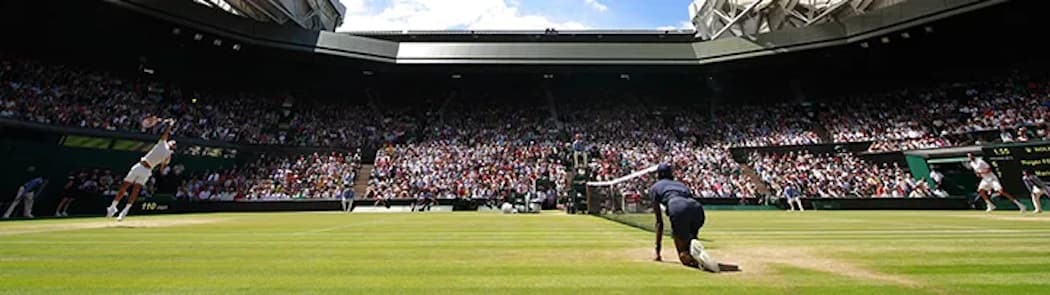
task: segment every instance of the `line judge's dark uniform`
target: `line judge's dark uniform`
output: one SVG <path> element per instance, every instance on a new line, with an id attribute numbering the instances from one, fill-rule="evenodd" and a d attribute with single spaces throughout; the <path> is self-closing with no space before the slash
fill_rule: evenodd
<path id="1" fill-rule="evenodd" d="M 705 221 L 705 213 L 702 206 L 699 201 L 695 200 L 689 190 L 683 183 L 672 180 L 665 179 L 657 182 L 650 188 L 650 195 L 653 202 L 658 202 L 666 207 L 666 212 L 671 223 L 672 235 L 678 238 L 687 240 L 696 239 L 698 231 L 703 225 Z"/>

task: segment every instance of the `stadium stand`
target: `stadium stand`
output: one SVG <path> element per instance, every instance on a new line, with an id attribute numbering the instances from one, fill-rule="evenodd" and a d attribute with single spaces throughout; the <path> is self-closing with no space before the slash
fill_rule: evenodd
<path id="1" fill-rule="evenodd" d="M 539 192 L 565 197 L 576 174 L 571 143 L 580 134 L 588 180 L 610 180 L 661 162 L 672 162 L 683 172 L 682 178 L 699 196 L 730 199 L 782 194 L 784 186 L 794 184 L 807 195 L 840 197 L 907 196 L 917 190 L 904 173 L 866 156 L 920 149 L 968 146 L 977 143 L 1047 139 L 1047 105 L 1050 84 L 1038 62 L 1026 68 L 1021 46 L 961 43 L 977 29 L 989 30 L 983 16 L 898 28 L 879 37 L 820 35 L 809 41 L 860 39 L 808 52 L 779 46 L 775 33 L 747 42 L 759 50 L 779 50 L 766 59 L 735 54 L 724 63 L 710 61 L 726 50 L 742 50 L 693 39 L 689 33 L 587 35 L 565 32 L 541 36 L 463 32 L 343 34 L 276 30 L 269 24 L 234 26 L 252 21 L 245 18 L 172 21 L 154 14 L 185 15 L 202 9 L 195 4 L 180 10 L 140 11 L 81 2 L 87 13 L 7 15 L 5 31 L 23 42 L 5 47 L 0 59 L 0 117 L 4 123 L 40 123 L 25 127 L 61 126 L 63 134 L 110 129 L 106 134 L 144 140 L 159 130 L 143 130 L 138 123 L 148 114 L 181 119 L 174 137 L 233 150 L 236 164 L 169 173 L 187 181 L 172 186 L 183 198 L 215 200 L 304 199 L 331 198 L 336 183 L 347 184 L 356 179 L 358 197 L 416 198 L 427 193 L 447 198 L 497 198 Z M 615 187 L 618 194 L 640 197 L 650 179 L 642 177 Z M 83 34 L 68 35 L 69 23 L 110 20 L 115 23 L 84 28 Z M 866 147 L 833 153 L 802 152 L 813 146 L 851 145 Z M 944 50 L 963 46 L 988 55 L 979 57 Z M 523 67 L 473 67 L 464 65 L 521 62 Z M 865 173 L 859 178 L 828 179 L 844 170 Z M 55 25 L 29 28 L 17 25 L 38 18 Z M 294 178 L 319 169 L 328 170 L 316 179 Z M 993 30 L 1001 39 L 1031 35 Z M 198 31 L 200 25 L 230 28 L 225 32 Z M 399 62 L 425 63 L 429 58 L 446 64 L 402 66 Z M 583 73 L 605 77 L 598 83 L 587 84 Z M 798 165 L 818 168 L 823 178 L 810 175 Z M 310 155 L 303 159 L 279 156 L 258 159 L 255 155 Z M 432 50 L 443 43 L 457 44 L 457 50 Z M 359 155 L 324 156 L 361 148 Z M 887 27 L 906 15 L 880 19 Z M 13 2 L 19 7 L 47 6 L 33 2 Z M 177 1 L 151 3 L 179 9 Z M 711 78 L 724 79 L 724 87 L 714 87 Z M 1011 9 L 990 12 L 1013 16 Z M 158 179 L 158 190 L 171 181 Z M 636 46 L 659 51 L 631 51 Z M 639 60 L 661 67 L 638 66 Z M 285 42 L 289 50 L 268 42 Z M 558 51 L 578 44 L 583 49 Z M 142 74 L 156 65 L 157 74 Z M 965 74 L 943 75 L 954 70 Z"/>
<path id="2" fill-rule="evenodd" d="M 200 173 L 194 173 L 183 179 L 176 195 L 177 198 L 193 201 L 258 201 L 320 199 L 335 199 L 344 191 L 353 186 L 360 163 L 361 158 L 359 153 L 333 153 L 314 153 L 296 156 L 260 156 L 258 160 L 242 167 L 220 171 L 207 171 Z"/>
<path id="3" fill-rule="evenodd" d="M 41 123 L 98 129 L 159 134 L 160 128 L 144 129 L 139 123 L 147 116 L 176 117 L 181 122 L 173 133 L 181 137 L 264 145 L 282 145 L 312 147 L 376 146 L 381 142 L 395 141 L 413 127 L 410 123 L 384 126 L 382 133 L 376 125 L 391 120 L 362 106 L 344 104 L 332 105 L 307 104 L 294 109 L 287 128 L 280 128 L 284 98 L 278 95 L 258 95 L 245 92 L 225 93 L 218 91 L 181 91 L 177 88 L 171 93 L 159 95 L 150 90 L 161 86 L 134 79 L 125 78 L 102 71 L 93 71 L 70 66 L 47 64 L 27 59 L 4 57 L 0 62 L 4 71 L 0 77 L 0 97 L 4 97 L 0 117 Z"/>
<path id="4" fill-rule="evenodd" d="M 899 166 L 877 165 L 866 162 L 848 153 L 843 153 L 832 155 L 816 155 L 803 151 L 780 154 L 753 153 L 749 162 L 777 195 L 782 195 L 790 188 L 804 196 L 828 198 L 843 197 L 922 197 L 929 196 L 925 180 L 917 180 Z"/>
<path id="5" fill-rule="evenodd" d="M 714 125 L 726 142 L 734 146 L 754 147 L 761 146 L 794 145 L 801 145 L 821 143 L 822 141 L 814 130 L 815 121 L 811 117 L 815 114 L 806 110 L 801 106 L 795 105 L 782 105 L 764 106 L 751 105 L 724 109 L 715 115 L 718 124 Z"/>
<path id="6" fill-rule="evenodd" d="M 609 180 L 660 162 L 674 162 L 685 171 L 683 180 L 702 197 L 754 198 L 758 186 L 769 185 L 776 194 L 790 185 L 811 196 L 907 196 L 916 190 L 914 180 L 897 169 L 875 167 L 849 155 L 752 155 L 750 163 L 765 183 L 752 182 L 730 155 L 729 149 L 818 144 L 825 142 L 815 130 L 827 129 L 830 142 L 873 142 L 869 151 L 881 152 L 954 146 L 982 141 L 990 131 L 1001 141 L 1021 141 L 1047 138 L 1048 95 L 1050 84 L 1046 78 L 1015 73 L 1006 77 L 847 97 L 813 108 L 796 104 L 722 106 L 709 117 L 681 105 L 654 105 L 623 94 L 598 92 L 592 97 L 555 99 L 554 104 L 510 104 L 489 99 L 492 94 L 466 94 L 429 108 L 388 108 L 350 103 L 302 102 L 287 110 L 282 96 L 181 90 L 159 95 L 150 91 L 157 85 L 96 70 L 4 56 L 1 78 L 2 118 L 86 128 L 151 133 L 158 131 L 142 129 L 138 122 L 147 115 L 176 116 L 182 121 L 175 134 L 199 139 L 279 146 L 363 147 L 388 145 L 378 149 L 366 196 L 411 199 L 427 192 L 445 198 L 495 198 L 506 195 L 532 193 L 537 180 L 553 181 L 555 194 L 566 195 L 565 179 L 572 173 L 568 153 L 572 133 L 584 135 L 588 150 L 593 156 L 591 179 Z M 351 183 L 360 166 L 360 155 L 314 156 L 301 159 L 269 159 L 232 170 L 197 173 L 180 188 L 179 197 L 196 200 L 250 200 L 334 198 L 343 183 Z M 618 188 L 620 194 L 642 195 L 648 179 L 640 178 Z M 820 173 L 802 177 L 799 173 L 819 168 Z M 542 97 L 538 91 L 517 94 L 526 97 Z M 854 176 L 833 178 L 846 172 Z"/>
<path id="7" fill-rule="evenodd" d="M 1046 125 L 1048 108 L 1045 104 L 1049 95 L 1050 79 L 1015 74 L 1005 78 L 994 78 L 962 84 L 951 84 L 920 90 L 904 90 L 868 96 L 861 96 L 827 105 L 821 117 L 822 124 L 829 129 L 835 142 L 877 141 L 871 148 L 872 151 L 893 151 L 945 147 L 984 141 L 978 134 L 999 131 L 999 141 L 1009 141 L 1047 138 Z"/>

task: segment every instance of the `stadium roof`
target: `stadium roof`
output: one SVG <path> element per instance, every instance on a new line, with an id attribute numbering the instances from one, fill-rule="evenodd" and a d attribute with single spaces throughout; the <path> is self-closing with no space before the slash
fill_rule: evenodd
<path id="1" fill-rule="evenodd" d="M 848 18 L 902 3 L 910 0 L 694 0 L 689 6 L 690 21 L 697 30 L 697 36 L 707 40 L 735 36 L 752 36 L 786 29 L 803 28 L 824 23 L 840 21 Z"/>
<path id="2" fill-rule="evenodd" d="M 546 32 L 480 31 L 435 32 L 430 31 L 337 33 L 324 31 L 314 31 L 253 21 L 193 5 L 186 1 L 152 0 L 104 0 L 172 23 L 176 28 L 235 41 L 250 46 L 264 46 L 392 64 L 439 65 L 700 65 L 856 43 L 875 42 L 880 39 L 895 38 L 903 31 L 919 28 L 924 24 L 982 8 L 1008 2 L 1004 0 L 910 0 L 841 20 L 794 29 L 781 30 L 752 36 L 730 37 L 707 41 L 694 40 L 685 32 L 609 31 Z"/>
<path id="3" fill-rule="evenodd" d="M 235 15 L 245 17 L 264 22 L 271 22 L 279 24 L 293 24 L 303 29 L 325 31 L 333 31 L 342 24 L 346 9 L 344 5 L 337 0 L 267 0 L 263 1 L 253 0 L 192 0 L 199 4 Z"/>
<path id="4" fill-rule="evenodd" d="M 351 31 L 343 33 L 351 35 L 367 37 L 398 42 L 691 42 L 696 41 L 695 30 L 678 29 L 674 30 L 572 30 L 562 31 L 551 28 L 543 31 L 525 31 L 473 30 L 449 31 L 425 31 L 415 30 L 393 31 Z"/>

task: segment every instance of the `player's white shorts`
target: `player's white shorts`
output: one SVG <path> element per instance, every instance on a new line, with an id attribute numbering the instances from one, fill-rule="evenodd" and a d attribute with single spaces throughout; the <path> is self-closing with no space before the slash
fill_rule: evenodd
<path id="1" fill-rule="evenodd" d="M 997 192 L 1002 191 L 1002 185 L 997 177 L 991 176 L 993 177 L 983 177 L 978 187 L 978 190 L 995 191 Z"/>
<path id="2" fill-rule="evenodd" d="M 1042 189 L 1038 186 L 1033 186 L 1031 189 L 1032 194 L 1038 196 L 1047 194 L 1047 192 Z"/>
<path id="3" fill-rule="evenodd" d="M 145 185 L 151 176 L 151 169 L 147 168 L 140 163 L 136 163 L 131 169 L 123 181 L 141 185 Z"/>

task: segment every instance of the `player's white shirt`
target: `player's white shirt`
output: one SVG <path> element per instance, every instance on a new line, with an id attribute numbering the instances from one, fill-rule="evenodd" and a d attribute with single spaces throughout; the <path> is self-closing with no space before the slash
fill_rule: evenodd
<path id="1" fill-rule="evenodd" d="M 990 165 L 981 159 L 975 159 L 969 163 L 969 164 L 976 173 L 982 177 L 982 179 L 978 186 L 978 190 L 998 191 L 1002 191 L 1002 186 L 998 178 L 994 172 L 992 172 Z"/>
<path id="2" fill-rule="evenodd" d="M 167 163 L 170 159 L 170 157 L 173 152 L 167 141 L 161 140 L 144 156 L 140 159 L 141 163 L 135 163 L 130 170 L 124 180 L 126 182 L 142 185 L 146 185 L 151 177 L 153 168 L 162 163 Z M 145 162 L 149 167 L 144 166 L 141 162 Z"/>
<path id="3" fill-rule="evenodd" d="M 155 167 L 162 163 L 167 163 L 171 156 L 173 152 L 168 144 L 169 143 L 162 139 L 156 144 L 153 147 L 141 160 L 147 162 L 151 167 Z"/>
<path id="4" fill-rule="evenodd" d="M 976 158 L 969 162 L 970 167 L 979 175 L 984 178 L 995 177 L 995 175 L 992 171 L 990 165 L 982 159 Z"/>

